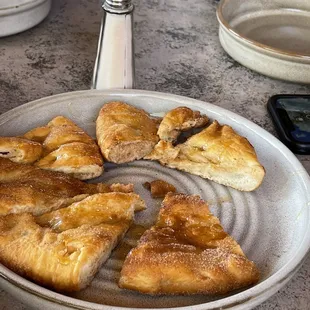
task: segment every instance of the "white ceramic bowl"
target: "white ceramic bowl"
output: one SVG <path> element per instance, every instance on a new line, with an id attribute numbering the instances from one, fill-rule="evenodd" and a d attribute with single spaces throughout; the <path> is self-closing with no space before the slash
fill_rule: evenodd
<path id="1" fill-rule="evenodd" d="M 243 65 L 251 69 L 268 76 L 294 82 L 305 83 L 310 83 L 310 0 L 274 0 L 270 1 L 266 0 L 221 0 L 217 10 L 217 16 L 220 24 L 219 31 L 219 36 L 221 44 L 224 49 L 230 56 Z"/>
<path id="2" fill-rule="evenodd" d="M 119 289 L 117 283 L 124 256 L 120 258 L 117 248 L 99 272 L 89 287 L 85 290 L 69 296 L 59 294 L 39 286 L 19 276 L 0 264 L 0 285 L 17 299 L 35 309 L 120 309 L 128 307 L 132 309 L 151 308 L 159 308 L 181 310 L 230 309 L 250 309 L 268 298 L 288 282 L 301 265 L 310 246 L 310 181 L 309 176 L 297 158 L 276 138 L 255 124 L 231 112 L 211 104 L 184 97 L 153 92 L 134 90 L 122 90 L 100 91 L 93 90 L 69 93 L 41 99 L 14 109 L 0 116 L 0 135 L 19 135 L 32 128 L 44 124 L 57 115 L 63 115 L 69 117 L 91 135 L 95 135 L 95 120 L 98 112 L 104 103 L 113 100 L 121 100 L 142 108 L 152 113 L 167 111 L 178 106 L 187 106 L 206 114 L 212 119 L 217 119 L 220 123 L 229 124 L 238 132 L 248 138 L 257 151 L 258 157 L 266 170 L 266 176 L 260 188 L 253 192 L 241 192 L 192 175 L 164 167 L 154 162 L 138 161 L 123 165 L 107 165 L 104 174 L 95 181 L 114 182 L 133 182 L 137 191 L 146 201 L 148 209 L 136 216 L 136 224 L 150 226 L 158 212 L 160 201 L 152 199 L 142 183 L 158 178 L 165 180 L 173 184 L 178 191 L 190 194 L 198 194 L 207 201 L 212 212 L 219 217 L 226 231 L 237 240 L 248 257 L 256 263 L 261 273 L 261 281 L 255 286 L 224 296 L 168 296 L 154 297 Z M 125 241 L 134 247 L 136 241 L 128 234 Z"/>
<path id="3" fill-rule="evenodd" d="M 50 10 L 51 6 L 51 0 L 0 0 L 0 37 L 11 35 L 24 31 L 36 25 L 42 21 L 48 14 Z"/>

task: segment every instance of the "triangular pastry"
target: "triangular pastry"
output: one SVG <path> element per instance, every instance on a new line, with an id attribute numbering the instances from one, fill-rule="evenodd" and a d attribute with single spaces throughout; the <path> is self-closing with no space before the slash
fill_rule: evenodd
<path id="1" fill-rule="evenodd" d="M 41 141 L 44 147 L 44 152 L 49 153 L 57 149 L 61 146 L 70 143 L 74 142 L 78 142 L 88 144 L 95 144 L 94 140 L 82 129 L 69 119 L 63 116 L 57 116 L 50 121 L 46 126 L 35 128 L 25 133 L 23 137 L 30 140 L 35 141 Z"/>
<path id="2" fill-rule="evenodd" d="M 51 120 L 47 125 L 47 126 L 35 128 L 25 134 L 23 137 L 32 141 L 41 142 L 44 150 L 43 157 L 35 163 L 39 167 L 47 170 L 60 171 L 69 174 L 80 179 L 89 179 L 97 177 L 101 175 L 103 171 L 103 160 L 98 146 L 92 138 L 82 129 L 69 119 L 62 116 L 58 116 Z"/>
<path id="3" fill-rule="evenodd" d="M 88 184 L 63 173 L 59 172 L 43 170 L 32 165 L 14 163 L 8 159 L 0 158 L 0 215 L 29 212 L 35 215 L 41 214 L 63 207 L 67 206 L 88 196 L 94 194 L 101 192 L 121 191 L 122 192 L 133 192 L 133 184 L 115 184 L 109 185 L 101 183 L 95 184 Z"/>
<path id="4" fill-rule="evenodd" d="M 146 159 L 157 160 L 163 165 L 185 171 L 233 188 L 243 191 L 250 191 L 254 190 L 261 184 L 265 174 L 265 170 L 258 160 L 254 149 L 247 139 L 239 135 L 229 126 L 225 125 L 221 126 L 216 120 L 211 125 L 188 139 L 185 143 L 173 146 L 172 143 L 161 140 L 150 154 L 144 157 Z"/>
<path id="5" fill-rule="evenodd" d="M 125 234 L 132 222 L 135 210 L 144 208 L 144 203 L 137 194 L 113 193 L 105 193 L 91 196 L 66 208 L 46 214 L 40 217 L 35 217 L 29 214 L 12 214 L 5 216 L 0 216 L 0 262 L 20 275 L 30 279 L 39 284 L 63 292 L 77 291 L 87 287 L 100 267 L 108 258 L 118 242 Z"/>
<path id="6" fill-rule="evenodd" d="M 259 280 L 259 273 L 254 263 L 248 260 L 235 240 L 224 231 L 218 219 L 211 214 L 206 203 L 197 196 L 190 196 L 182 194 L 176 194 L 168 193 L 164 200 L 157 221 L 153 227 L 145 232 L 141 238 L 137 247 L 131 250 L 124 262 L 119 283 L 120 287 L 150 294 L 224 294 L 230 291 L 254 284 Z"/>

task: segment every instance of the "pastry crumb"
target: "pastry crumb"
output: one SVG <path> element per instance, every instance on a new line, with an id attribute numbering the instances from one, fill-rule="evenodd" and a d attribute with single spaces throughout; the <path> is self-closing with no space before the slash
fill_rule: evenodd
<path id="1" fill-rule="evenodd" d="M 176 188 L 171 184 L 165 181 L 161 180 L 155 180 L 151 182 L 146 182 L 142 185 L 147 189 L 150 190 L 152 198 L 164 198 L 167 193 L 171 192 L 175 193 L 176 192 Z"/>

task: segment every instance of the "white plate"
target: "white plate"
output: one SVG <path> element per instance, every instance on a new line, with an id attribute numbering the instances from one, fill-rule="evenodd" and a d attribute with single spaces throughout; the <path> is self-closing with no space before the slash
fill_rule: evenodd
<path id="1" fill-rule="evenodd" d="M 0 116 L 0 135 L 19 135 L 32 128 L 45 124 L 52 118 L 58 115 L 66 115 L 94 137 L 95 131 L 95 121 L 98 112 L 104 103 L 113 100 L 122 100 L 152 113 L 167 111 L 178 106 L 186 106 L 198 110 L 221 123 L 230 124 L 239 134 L 246 136 L 256 149 L 259 159 L 266 169 L 266 176 L 259 190 L 248 193 L 238 191 L 198 177 L 164 167 L 156 163 L 147 161 L 139 161 L 119 166 L 108 165 L 106 171 L 99 180 L 110 182 L 135 182 L 137 192 L 146 200 L 149 209 L 136 216 L 136 223 L 147 227 L 155 220 L 161 201 L 151 199 L 149 193 L 142 187 L 141 183 L 157 178 L 164 179 L 175 185 L 179 191 L 191 194 L 199 194 L 208 202 L 213 213 L 219 217 L 224 227 L 240 244 L 247 256 L 256 263 L 261 273 L 261 282 L 250 288 L 226 296 L 212 297 L 199 295 L 195 296 L 177 296 L 153 297 L 119 289 L 117 284 L 124 251 L 117 249 L 101 269 L 89 288 L 71 296 L 65 296 L 41 287 L 19 276 L 0 264 L 0 285 L 21 301 L 36 309 L 114 309 L 118 307 L 145 308 L 165 308 L 182 307 L 178 310 L 187 309 L 249 309 L 264 301 L 273 294 L 290 279 L 300 266 L 309 248 L 310 241 L 309 190 L 309 176 L 295 156 L 273 136 L 255 124 L 233 113 L 213 105 L 188 98 L 161 93 L 133 90 L 97 91 L 93 90 L 69 93 L 46 98 L 21 106 Z M 129 235 L 125 241 L 134 246 L 135 240 Z"/>
<path id="2" fill-rule="evenodd" d="M 251 69 L 268 76 L 289 81 L 301 83 L 310 83 L 310 0 L 275 0 L 271 1 L 261 0 L 221 0 L 217 11 L 217 15 L 220 25 L 219 32 L 219 36 L 221 44 L 224 49 L 230 56 L 243 65 Z"/>

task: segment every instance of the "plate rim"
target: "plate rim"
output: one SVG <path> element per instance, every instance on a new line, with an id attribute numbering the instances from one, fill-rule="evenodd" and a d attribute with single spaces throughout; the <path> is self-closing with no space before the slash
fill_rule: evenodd
<path id="1" fill-rule="evenodd" d="M 301 163 L 291 151 L 281 142 L 277 138 L 261 127 L 253 122 L 231 111 L 210 103 L 188 97 L 159 92 L 131 89 L 114 89 L 112 90 L 86 90 L 64 93 L 46 97 L 23 104 L 0 115 L 0 126 L 11 119 L 23 113 L 24 109 L 30 108 L 34 109 L 43 105 L 47 105 L 51 101 L 58 101 L 63 98 L 67 98 L 85 95 L 89 98 L 91 96 L 97 97 L 106 95 L 111 96 L 128 96 L 133 97 L 138 96 L 155 97 L 160 99 L 173 100 L 185 104 L 191 101 L 190 105 L 195 106 L 199 108 L 212 110 L 218 114 L 224 113 L 229 119 L 241 121 L 246 128 L 251 131 L 260 133 L 264 135 L 264 139 L 268 141 L 285 156 L 286 160 L 290 161 L 298 172 L 298 175 L 307 194 L 307 199 L 310 203 L 310 177 L 308 173 Z M 295 273 L 302 264 L 310 248 L 310 220 L 307 228 L 294 257 L 291 257 L 277 272 L 258 284 L 232 296 L 222 298 L 218 300 L 200 304 L 180 307 L 162 308 L 157 308 L 163 310 L 187 310 L 193 307 L 197 310 L 204 310 L 207 304 L 210 309 L 215 309 L 219 307 L 225 307 L 225 309 L 246 303 L 263 296 L 268 290 L 285 281 L 285 279 Z M 67 306 L 76 309 L 106 309 L 123 310 L 134 309 L 139 310 L 152 308 L 143 308 L 123 307 L 100 304 L 82 300 L 57 293 L 32 282 L 22 277 L 0 264 L 0 277 L 21 289 L 40 298 L 63 306 Z M 307 211 L 307 217 L 310 217 L 310 207 Z"/>

